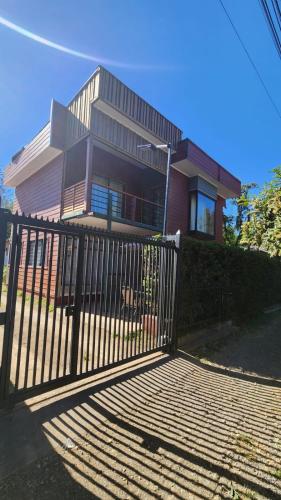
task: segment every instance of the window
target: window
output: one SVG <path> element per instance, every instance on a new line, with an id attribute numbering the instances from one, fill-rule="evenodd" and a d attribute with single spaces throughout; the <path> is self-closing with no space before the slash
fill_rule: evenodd
<path id="1" fill-rule="evenodd" d="M 200 192 L 196 191 L 191 193 L 190 206 L 190 231 L 195 231 L 207 234 L 213 236 L 215 232 L 215 208 L 216 204 L 215 200 L 207 196 Z"/>
<path id="2" fill-rule="evenodd" d="M 37 251 L 36 266 L 38 267 L 42 266 L 43 262 L 43 239 L 39 239 L 38 242 Z M 28 265 L 30 266 L 34 266 L 35 253 L 35 249 L 36 241 L 34 240 L 30 241 L 29 248 L 28 261 Z"/>

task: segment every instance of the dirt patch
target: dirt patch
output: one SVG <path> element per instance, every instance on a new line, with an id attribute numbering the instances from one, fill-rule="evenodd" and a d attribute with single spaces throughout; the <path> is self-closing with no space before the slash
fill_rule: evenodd
<path id="1" fill-rule="evenodd" d="M 214 364 L 226 368 L 263 377 L 277 380 L 281 380 L 281 312 L 278 310 L 260 317 L 237 330 L 235 334 L 223 340 L 209 344 L 202 348 L 196 350 L 192 353 L 203 362 Z"/>

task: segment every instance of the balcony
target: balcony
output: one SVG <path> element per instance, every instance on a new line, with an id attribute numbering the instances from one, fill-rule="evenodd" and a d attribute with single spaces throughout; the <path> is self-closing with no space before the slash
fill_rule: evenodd
<path id="1" fill-rule="evenodd" d="M 79 222 L 90 224 L 102 228 L 109 228 L 120 231 L 129 231 L 129 228 L 138 228 L 145 230 L 149 233 L 162 232 L 164 209 L 163 205 L 148 200 L 134 194 L 119 190 L 110 188 L 96 182 L 93 182 L 91 186 L 90 203 L 90 212 L 86 212 L 85 195 L 85 182 L 83 181 L 69 187 L 64 190 L 63 201 L 63 211 L 62 218 L 74 221 L 75 217 Z"/>

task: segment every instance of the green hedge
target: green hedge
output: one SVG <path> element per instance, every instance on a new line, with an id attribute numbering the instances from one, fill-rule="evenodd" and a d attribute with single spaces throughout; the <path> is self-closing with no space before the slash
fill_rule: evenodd
<path id="1" fill-rule="evenodd" d="M 194 322 L 194 318 L 198 319 L 202 318 L 211 317 L 214 308 L 222 289 L 231 292 L 230 314 L 234 320 L 240 322 L 255 316 L 265 307 L 281 302 L 281 258 L 272 258 L 262 252 L 244 250 L 240 248 L 231 247 L 212 242 L 199 241 L 189 238 L 183 238 L 180 280 L 180 287 L 178 301 L 178 315 L 179 334 L 184 334 Z"/>

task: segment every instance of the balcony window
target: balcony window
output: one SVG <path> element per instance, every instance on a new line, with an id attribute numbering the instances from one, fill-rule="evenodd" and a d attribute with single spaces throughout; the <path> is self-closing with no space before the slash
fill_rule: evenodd
<path id="1" fill-rule="evenodd" d="M 122 204 L 124 185 L 117 181 L 100 176 L 94 176 L 94 182 L 92 188 L 92 199 L 91 210 L 101 215 L 108 215 L 110 199 L 111 196 L 111 213 L 113 217 L 122 217 Z"/>
<path id="2" fill-rule="evenodd" d="M 214 236 L 215 232 L 215 212 L 216 204 L 215 200 L 209 197 L 198 191 L 193 191 L 190 196 L 190 231 L 194 231 L 208 235 Z"/>

